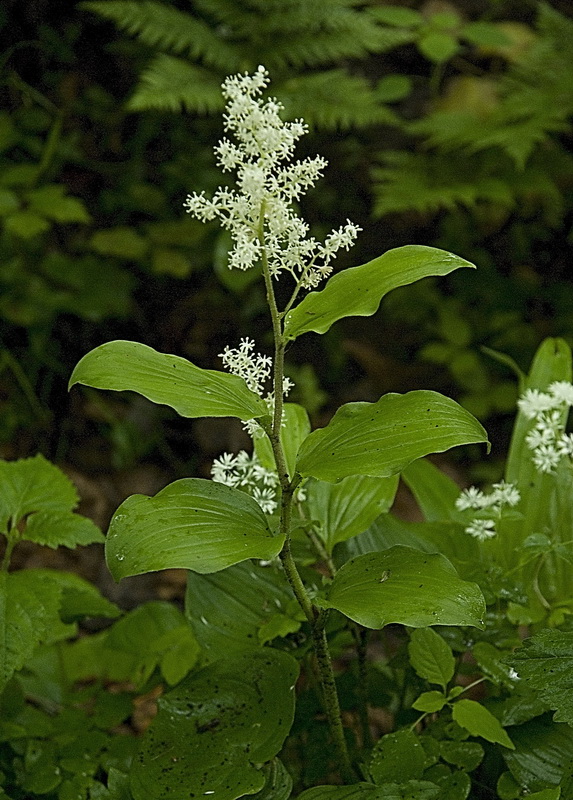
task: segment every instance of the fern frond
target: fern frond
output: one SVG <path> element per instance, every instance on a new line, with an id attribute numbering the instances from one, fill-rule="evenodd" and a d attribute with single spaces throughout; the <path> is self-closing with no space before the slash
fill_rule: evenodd
<path id="1" fill-rule="evenodd" d="M 386 106 L 378 102 L 370 85 L 366 79 L 351 75 L 342 69 L 334 69 L 293 77 L 277 87 L 275 93 L 284 106 L 288 117 L 303 118 L 310 126 L 326 129 L 347 129 L 353 126 L 361 127 L 374 124 L 384 124 L 397 125 L 401 124 L 396 115 Z"/>
<path id="2" fill-rule="evenodd" d="M 220 112 L 224 105 L 221 93 L 221 78 L 213 73 L 167 54 L 160 54 L 147 66 L 140 77 L 139 83 L 127 106 L 132 111 L 160 110 L 174 112 L 187 111 L 201 114 Z"/>
<path id="3" fill-rule="evenodd" d="M 232 72 L 241 68 L 236 49 L 227 42 L 212 28 L 200 18 L 154 0 L 90 0 L 79 4 L 81 8 L 91 11 L 115 23 L 117 27 L 138 38 L 148 46 L 187 55 L 226 72 Z"/>

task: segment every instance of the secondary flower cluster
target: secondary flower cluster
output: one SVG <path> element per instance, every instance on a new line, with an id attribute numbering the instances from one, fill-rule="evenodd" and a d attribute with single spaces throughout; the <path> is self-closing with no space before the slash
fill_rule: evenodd
<path id="1" fill-rule="evenodd" d="M 469 509 L 481 512 L 480 516 L 476 516 L 465 529 L 466 533 L 481 541 L 494 537 L 496 533 L 496 521 L 500 519 L 506 506 L 512 507 L 516 506 L 520 499 L 520 494 L 514 485 L 502 481 L 493 485 L 491 493 L 487 494 L 473 486 L 462 491 L 455 503 L 456 508 L 461 511 Z"/>
<path id="2" fill-rule="evenodd" d="M 261 65 L 253 75 L 243 74 L 228 77 L 222 85 L 223 96 L 227 99 L 224 129 L 233 134 L 236 142 L 223 138 L 215 149 L 219 166 L 224 171 L 236 170 L 236 190 L 225 187 L 218 188 L 212 199 L 196 193 L 190 194 L 184 202 L 188 212 L 203 222 L 215 219 L 232 234 L 233 247 L 229 254 L 229 268 L 249 269 L 265 257 L 272 276 L 288 271 L 306 288 L 315 287 L 332 269 L 331 262 L 338 249 L 348 249 L 354 242 L 360 228 L 349 221 L 329 234 L 323 244 L 308 235 L 309 225 L 293 211 L 292 204 L 317 182 L 328 162 L 319 156 L 285 165 L 292 158 L 296 142 L 309 130 L 303 121 L 285 122 L 279 117 L 283 107 L 275 98 L 263 100 L 260 95 L 269 82 L 268 71 Z"/>
<path id="3" fill-rule="evenodd" d="M 276 491 L 278 484 L 278 477 L 276 472 L 268 470 L 261 465 L 254 453 L 251 457 L 246 451 L 240 451 L 236 456 L 226 452 L 219 458 L 214 460 L 211 470 L 212 479 L 217 482 L 222 483 L 233 488 L 240 488 L 256 500 L 265 514 L 272 514 L 277 508 Z"/>
<path id="4" fill-rule="evenodd" d="M 528 389 L 517 403 L 526 417 L 535 421 L 534 428 L 526 435 L 526 441 L 533 454 L 532 459 L 539 471 L 550 474 L 554 472 L 563 457 L 573 458 L 573 435 L 564 432 L 568 412 L 573 403 L 573 385 L 565 381 L 552 382 L 545 393 L 535 389 Z"/>

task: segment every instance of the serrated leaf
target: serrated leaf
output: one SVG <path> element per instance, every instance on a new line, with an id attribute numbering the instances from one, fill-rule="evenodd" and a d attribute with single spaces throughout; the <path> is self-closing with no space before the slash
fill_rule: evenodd
<path id="1" fill-rule="evenodd" d="M 445 705 L 447 701 L 447 697 L 442 692 L 436 691 L 423 692 L 412 704 L 412 708 L 416 710 L 428 713 L 433 713 L 441 710 Z"/>
<path id="2" fill-rule="evenodd" d="M 293 607 L 294 596 L 282 570 L 271 564 L 264 567 L 248 562 L 232 566 L 219 572 L 207 575 L 201 575 L 189 572 L 185 602 L 185 612 L 207 657 L 212 660 L 251 648 L 260 641 L 260 632 L 276 613 L 288 613 L 293 623 L 300 627 L 300 616 L 297 606 Z"/>
<path id="3" fill-rule="evenodd" d="M 197 367 L 182 357 L 159 353 L 149 346 L 134 342 L 118 340 L 101 345 L 84 356 L 76 366 L 69 381 L 69 388 L 78 383 L 101 389 L 108 389 L 116 391 L 134 391 L 154 402 L 172 407 L 183 417 L 220 416 L 235 416 L 245 420 L 266 415 L 268 410 L 263 400 L 248 389 L 243 379 L 238 376 Z"/>
<path id="4" fill-rule="evenodd" d="M 455 672 L 455 659 L 449 646 L 441 636 L 429 627 L 412 631 L 408 647 L 408 651 L 411 665 L 419 676 L 431 683 L 440 685 L 445 691 Z"/>
<path id="5" fill-rule="evenodd" d="M 71 548 L 81 545 L 86 545 L 97 542 L 103 543 L 105 538 L 99 528 L 88 518 L 69 512 L 42 511 L 32 514 L 28 519 L 25 530 L 25 539 L 54 549 L 60 546 Z"/>
<path id="6" fill-rule="evenodd" d="M 37 645 L 49 637 L 53 624 L 57 622 L 61 596 L 61 591 L 53 582 L 44 580 L 30 570 L 11 573 L 0 572 L 0 690 L 1 692 L 16 670 L 20 669 L 33 652 Z"/>
<path id="7" fill-rule="evenodd" d="M 452 447 L 470 443 L 487 442 L 487 433 L 477 420 L 454 401 L 436 392 L 421 390 L 402 395 L 393 393 L 384 395 L 377 403 L 354 402 L 341 406 L 326 427 L 313 431 L 304 441 L 299 449 L 297 471 L 302 475 L 333 482 L 350 475 L 367 475 L 375 477 L 388 477 L 399 472 L 416 459 L 431 453 L 442 452 Z"/>
<path id="8" fill-rule="evenodd" d="M 392 505 L 398 485 L 398 475 L 387 478 L 375 478 L 359 475 L 351 475 L 334 484 L 311 480 L 305 486 L 306 497 L 305 504 L 305 512 L 310 520 L 318 521 L 317 534 L 324 544 L 328 554 L 332 554 L 335 545 L 359 534 L 367 529 L 379 515 L 388 511 Z"/>
<path id="9" fill-rule="evenodd" d="M 570 726 L 553 722 L 550 715 L 546 715 L 512 728 L 512 737 L 516 750 L 504 750 L 502 753 L 508 767 L 519 785 L 533 792 L 545 789 L 548 785 L 559 786 L 568 773 L 567 768 L 573 757 L 573 730 Z"/>
<path id="10" fill-rule="evenodd" d="M 406 285 L 425 277 L 438 275 L 443 276 L 460 267 L 475 267 L 471 263 L 457 256 L 438 249 L 424 246 L 410 245 L 394 249 L 363 265 L 347 269 L 332 276 L 321 291 L 311 292 L 293 309 L 286 315 L 284 333 L 289 340 L 309 331 L 324 333 L 337 321 L 348 316 L 369 316 L 375 313 L 383 296 L 395 288 Z"/>
<path id="11" fill-rule="evenodd" d="M 266 776 L 258 766 L 274 757 L 280 749 L 290 729 L 294 714 L 294 687 L 298 674 L 298 664 L 288 653 L 264 648 L 212 663 L 206 668 L 187 677 L 177 688 L 163 696 L 159 702 L 159 712 L 145 736 L 130 773 L 131 790 L 135 800 L 148 800 L 151 795 L 156 800 L 187 800 L 191 796 L 209 796 L 216 800 L 231 800 L 263 789 Z"/>
<path id="12" fill-rule="evenodd" d="M 573 726 L 573 696 L 571 692 L 573 685 L 573 632 L 545 629 L 525 641 L 521 648 L 505 659 L 517 671 L 521 683 L 536 691 L 539 698 L 555 711 L 554 718 L 556 722 L 565 722 Z"/>
<path id="13" fill-rule="evenodd" d="M 77 503 L 79 499 L 75 487 L 68 477 L 54 465 L 47 461 L 41 454 L 30 458 L 13 461 L 0 461 L 0 530 L 7 531 L 8 520 L 12 520 L 12 528 L 21 519 L 36 512 L 53 512 L 58 513 L 70 511 Z"/>
<path id="14" fill-rule="evenodd" d="M 419 738 L 414 732 L 406 729 L 381 736 L 372 751 L 369 769 L 372 778 L 376 784 L 391 783 L 401 783 L 411 780 L 417 780 L 422 777 L 426 762 L 426 755 Z"/>
<path id="15" fill-rule="evenodd" d="M 264 513 L 256 501 L 246 493 L 209 480 L 190 478 L 176 481 L 152 497 L 134 494 L 121 504 L 111 522 L 106 542 L 106 560 L 115 579 L 162 569 L 183 568 L 202 573 L 214 572 L 250 558 L 271 559 L 278 555 L 284 542 L 284 536 L 273 536 Z"/>
<path id="16" fill-rule="evenodd" d="M 505 663 L 504 654 L 488 642 L 477 642 L 472 649 L 472 654 L 483 673 L 495 683 L 513 689 L 517 679 L 515 675 L 512 678 L 512 669 Z"/>
<path id="17" fill-rule="evenodd" d="M 479 736 L 493 743 L 498 743 L 510 749 L 515 749 L 514 745 L 499 721 L 481 704 L 475 701 L 467 699 L 456 700 L 451 711 L 453 719 L 473 736 Z"/>
<path id="18" fill-rule="evenodd" d="M 382 628 L 389 623 L 398 623 L 414 627 L 425 627 L 436 624 L 445 625 L 470 625 L 482 628 L 485 611 L 485 604 L 478 586 L 460 579 L 450 562 L 439 554 L 426 554 L 404 546 L 395 546 L 386 551 L 370 553 L 356 557 L 342 566 L 327 591 L 325 606 L 334 608 L 360 624 L 370 628 Z"/>

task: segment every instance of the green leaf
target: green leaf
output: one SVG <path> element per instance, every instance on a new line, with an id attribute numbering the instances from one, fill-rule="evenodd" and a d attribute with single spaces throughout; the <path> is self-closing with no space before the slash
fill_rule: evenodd
<path id="1" fill-rule="evenodd" d="M 398 6 L 387 5 L 374 8 L 374 13 L 377 20 L 388 25 L 400 27 L 419 27 L 424 21 L 423 15 L 416 11 L 411 9 Z"/>
<path id="2" fill-rule="evenodd" d="M 560 784 L 568 774 L 567 768 L 573 757 L 573 730 L 570 726 L 553 722 L 548 714 L 512 728 L 512 738 L 516 750 L 502 752 L 504 759 L 513 776 L 521 787 L 526 787 L 530 792 L 540 791 L 548 787 L 548 784 L 555 786 Z"/>
<path id="3" fill-rule="evenodd" d="M 515 749 L 514 745 L 499 721 L 482 705 L 474 700 L 462 699 L 455 702 L 452 709 L 452 717 L 460 726 L 464 728 L 473 736 L 479 736 L 493 743 L 498 743 L 510 749 Z"/>
<path id="4" fill-rule="evenodd" d="M 300 405 L 293 403 L 285 403 L 283 410 L 283 422 L 281 427 L 280 436 L 290 477 L 292 478 L 294 474 L 297 453 L 300 445 L 310 432 L 311 427 L 307 411 Z M 268 469 L 275 471 L 276 467 L 271 444 L 267 435 L 254 439 L 255 452 L 262 465 Z"/>
<path id="5" fill-rule="evenodd" d="M 332 554 L 335 545 L 365 531 L 379 515 L 388 511 L 392 505 L 398 485 L 398 475 L 387 478 L 375 478 L 359 475 L 351 475 L 334 484 L 311 480 L 305 486 L 306 498 L 305 507 L 308 518 L 318 522 L 317 531 L 318 535 L 323 542 L 329 555 Z"/>
<path id="6" fill-rule="evenodd" d="M 116 657 L 118 653 L 128 655 L 130 663 L 130 674 L 134 683 L 138 686 L 144 685 L 155 669 L 159 667 L 166 681 L 172 685 L 180 681 L 195 665 L 199 656 L 200 648 L 191 628 L 182 613 L 170 603 L 158 601 L 150 601 L 140 606 L 114 624 L 110 630 L 104 644 L 105 649 L 113 652 Z"/>
<path id="7" fill-rule="evenodd" d="M 6 231 L 22 239 L 29 239 L 39 235 L 50 229 L 51 223 L 43 217 L 28 210 L 20 210 L 5 216 L 4 221 L 4 226 Z"/>
<path id="8" fill-rule="evenodd" d="M 79 198 L 65 196 L 66 187 L 62 185 L 50 184 L 26 193 L 27 199 L 31 210 L 47 218 L 62 223 L 89 223 L 91 218 L 83 202 Z"/>
<path id="9" fill-rule="evenodd" d="M 59 611 L 60 618 L 67 623 L 73 622 L 86 617 L 99 617 L 116 618 L 122 613 L 119 607 L 102 596 L 98 589 L 92 584 L 78 575 L 68 572 L 46 569 L 34 569 L 32 574 L 46 581 L 52 581 L 61 591 L 61 603 Z"/>
<path id="10" fill-rule="evenodd" d="M 72 548 L 78 545 L 87 545 L 95 542 L 103 543 L 105 538 L 99 528 L 89 519 L 70 512 L 64 512 L 42 511 L 29 516 L 25 530 L 25 539 L 39 544 L 48 546 L 54 549 L 60 546 Z"/>
<path id="11" fill-rule="evenodd" d="M 426 459 L 418 459 L 409 464 L 403 471 L 401 476 L 413 495 L 426 521 L 437 522 L 451 519 L 455 501 L 460 493 L 460 487 L 440 469 Z"/>
<path id="12" fill-rule="evenodd" d="M 348 316 L 369 316 L 375 313 L 383 296 L 395 288 L 409 284 L 425 277 L 437 275 L 443 276 L 460 267 L 475 267 L 471 263 L 457 256 L 435 248 L 415 245 L 410 245 L 394 249 L 363 265 L 347 269 L 332 276 L 321 291 L 309 293 L 295 308 L 288 312 L 285 319 L 285 336 L 291 340 L 309 331 L 324 333 L 337 321 Z"/>
<path id="13" fill-rule="evenodd" d="M 272 535 L 265 516 L 257 502 L 246 493 L 209 480 L 189 478 L 175 481 L 153 497 L 133 495 L 121 504 L 111 522 L 106 542 L 106 558 L 111 572 L 116 580 L 128 576 L 161 569 L 182 568 L 202 573 L 214 572 L 250 558 L 271 559 L 279 554 L 285 537 Z"/>
<path id="14" fill-rule="evenodd" d="M 6 532 L 9 520 L 13 528 L 20 519 L 36 512 L 60 513 L 69 511 L 77 505 L 79 499 L 75 487 L 68 477 L 54 465 L 47 461 L 41 454 L 33 457 L 16 461 L 0 461 L 0 530 Z"/>
<path id="15" fill-rule="evenodd" d="M 360 783 L 349 786 L 319 786 L 305 791 L 298 796 L 297 800 L 434 800 L 439 794 L 440 790 L 438 786 L 428 781 L 411 780 L 404 783 L 385 783 L 378 785 L 366 783 Z"/>
<path id="16" fill-rule="evenodd" d="M 294 714 L 294 687 L 298 673 L 298 664 L 288 653 L 265 648 L 212 663 L 206 668 L 187 677 L 177 688 L 163 696 L 159 701 L 159 712 L 143 739 L 140 751 L 133 763 L 130 775 L 133 800 L 186 800 L 190 797 L 207 795 L 215 800 L 230 800 L 262 790 L 267 779 L 260 766 L 278 753 L 290 729 Z"/>
<path id="17" fill-rule="evenodd" d="M 412 707 L 416 710 L 429 713 L 433 713 L 441 710 L 447 702 L 447 697 L 441 692 L 434 690 L 435 691 L 424 692 L 412 703 Z"/>
<path id="18" fill-rule="evenodd" d="M 431 683 L 441 685 L 444 691 L 455 673 L 455 659 L 449 646 L 441 636 L 429 627 L 412 631 L 408 647 L 408 651 L 411 665 L 419 676 Z"/>
<path id="19" fill-rule="evenodd" d="M 407 729 L 381 736 L 373 749 L 369 768 L 372 779 L 378 784 L 395 782 L 400 783 L 410 780 L 416 780 L 421 778 L 426 764 L 426 755 L 419 738 L 414 732 Z"/>
<path id="20" fill-rule="evenodd" d="M 480 743 L 464 741 L 452 741 L 444 740 L 440 742 L 440 754 L 442 758 L 449 763 L 453 764 L 459 768 L 469 772 L 474 771 L 484 758 L 484 750 Z"/>
<path id="21" fill-rule="evenodd" d="M 216 371 L 202 369 L 181 357 L 159 353 L 152 348 L 136 342 L 117 340 L 99 346 L 84 356 L 76 366 L 70 379 L 69 388 L 78 382 L 101 389 L 110 389 L 116 391 L 134 391 L 154 402 L 172 407 L 183 417 L 220 416 L 235 416 L 244 420 L 264 416 L 268 410 L 263 400 L 248 389 L 243 379 L 237 376 Z"/>
<path id="22" fill-rule="evenodd" d="M 439 554 L 426 554 L 404 546 L 395 546 L 386 551 L 370 553 L 357 557 L 346 563 L 337 573 L 327 592 L 326 606 L 335 608 L 356 622 L 370 628 L 382 628 L 389 623 L 398 623 L 414 627 L 425 627 L 429 625 L 469 625 L 482 628 L 485 611 L 485 605 L 481 592 L 476 584 L 462 581 L 449 561 Z"/>
<path id="23" fill-rule="evenodd" d="M 276 614 L 288 614 L 298 629 L 300 622 L 298 604 L 293 605 L 294 596 L 282 570 L 272 564 L 264 567 L 247 561 L 213 574 L 203 575 L 189 572 L 185 602 L 185 613 L 190 621 L 196 636 L 206 656 L 211 660 L 241 652 L 260 642 L 260 633 Z"/>
<path id="24" fill-rule="evenodd" d="M 458 445 L 487 441 L 487 434 L 479 422 L 468 412 L 452 400 L 432 391 L 419 390 L 402 395 L 393 393 L 384 395 L 377 403 L 356 402 L 346 404 L 339 409 L 326 427 L 314 431 L 303 441 L 298 454 L 297 471 L 302 475 L 333 482 L 350 475 L 368 475 L 376 477 L 388 477 L 399 472 L 414 460 L 430 453 L 441 452 Z"/>
<path id="25" fill-rule="evenodd" d="M 466 40 L 477 46 L 496 47 L 507 47 L 511 45 L 511 40 L 498 25 L 481 21 L 476 21 L 464 25 L 460 32 L 461 37 Z"/>
<path id="26" fill-rule="evenodd" d="M 11 213 L 17 210 L 20 206 L 20 201 L 17 194 L 7 189 L 0 188 L 0 217 Z"/>
<path id="27" fill-rule="evenodd" d="M 472 649 L 472 654 L 484 675 L 497 684 L 512 689 L 515 687 L 516 677 L 512 675 L 512 669 L 505 663 L 504 654 L 490 643 L 481 641 L 476 643 Z"/>
<path id="28" fill-rule="evenodd" d="M 447 61 L 455 55 L 460 49 L 459 42 L 455 36 L 443 31 L 430 31 L 419 39 L 417 43 L 418 48 L 422 54 L 431 61 L 438 64 Z"/>
<path id="29" fill-rule="evenodd" d="M 90 248 L 101 255 L 108 256 L 113 256 L 124 259 L 137 261 L 144 257 L 148 248 L 148 242 L 142 237 L 132 228 L 120 226 L 112 229 L 97 231 L 92 237 L 89 242 Z"/>
<path id="30" fill-rule="evenodd" d="M 255 794 L 249 796 L 251 800 L 290 800 L 293 784 L 293 780 L 290 774 L 284 765 L 278 758 L 274 758 L 271 762 L 264 766 L 262 770 L 266 778 L 266 782 L 263 788 Z"/>
<path id="31" fill-rule="evenodd" d="M 32 654 L 37 645 L 49 637 L 52 627 L 59 619 L 58 613 L 60 605 L 61 591 L 53 582 L 44 580 L 35 574 L 35 569 L 8 574 L 0 571 L 0 691 L 4 688 L 16 670 L 20 669 Z"/>
<path id="32" fill-rule="evenodd" d="M 539 698 L 555 711 L 554 720 L 558 722 L 565 722 L 573 726 L 573 698 L 571 690 L 573 686 L 573 632 L 545 629 L 525 641 L 522 647 L 505 660 L 512 665 L 519 675 L 520 683 L 536 691 Z"/>

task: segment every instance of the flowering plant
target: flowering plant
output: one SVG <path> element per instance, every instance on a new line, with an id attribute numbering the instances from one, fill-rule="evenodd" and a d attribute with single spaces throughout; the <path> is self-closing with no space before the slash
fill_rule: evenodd
<path id="1" fill-rule="evenodd" d="M 174 567 L 190 569 L 186 612 L 202 650 L 205 667 L 168 693 L 132 767 L 129 788 L 135 800 L 147 799 L 152 786 L 156 797 L 214 796 L 215 800 L 228 800 L 263 790 L 273 797 L 288 797 L 292 780 L 276 758 L 292 726 L 298 674 L 304 686 L 315 680 L 333 748 L 327 771 L 348 783 L 358 783 L 361 774 L 389 790 L 397 781 L 364 761 L 371 743 L 366 695 L 357 688 L 356 722 L 345 729 L 331 655 L 351 636 L 355 639 L 361 671 L 366 670 L 367 632 L 396 623 L 427 631 L 429 625 L 483 627 L 485 606 L 477 584 L 461 579 L 443 554 L 422 552 L 409 544 L 384 545 L 365 552 L 352 543 L 392 504 L 400 473 L 425 455 L 459 445 L 488 441 L 481 424 L 455 402 L 431 390 L 385 395 L 374 403 L 359 402 L 344 404 L 325 427 L 312 432 L 305 408 L 284 400 L 291 386 L 284 374 L 285 346 L 308 331 L 322 333 L 346 316 L 374 314 L 386 292 L 422 278 L 473 265 L 453 255 L 430 247 L 408 246 L 392 250 L 365 264 L 331 275 L 335 253 L 352 245 L 361 228 L 349 221 L 319 243 L 294 207 L 327 166 L 321 157 L 292 161 L 295 142 L 307 131 L 303 121 L 283 122 L 279 102 L 262 97 L 269 75 L 261 66 L 254 74 L 235 75 L 224 82 L 225 129 L 235 140 L 222 139 L 215 151 L 222 171 L 236 171 L 236 188 L 221 187 L 211 198 L 195 193 L 186 198 L 186 210 L 203 221 L 217 220 L 232 234 L 229 269 L 262 269 L 274 340 L 273 356 L 258 353 L 249 338 L 223 350 L 221 358 L 227 373 L 201 368 L 180 357 L 159 353 L 141 343 L 112 341 L 88 353 L 76 366 L 70 381 L 104 389 L 135 391 L 186 416 L 233 416 L 242 420 L 253 441 L 253 453 L 224 454 L 214 461 L 211 480 L 184 477 L 153 496 L 133 495 L 123 503 L 111 521 L 105 555 L 114 578 Z M 298 661 L 276 638 L 303 636 Z M 280 307 L 275 289 L 278 280 L 286 282 L 288 300 Z M 183 739 L 186 749 L 172 757 Z"/>

